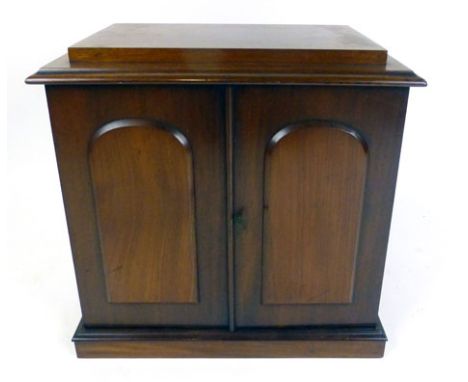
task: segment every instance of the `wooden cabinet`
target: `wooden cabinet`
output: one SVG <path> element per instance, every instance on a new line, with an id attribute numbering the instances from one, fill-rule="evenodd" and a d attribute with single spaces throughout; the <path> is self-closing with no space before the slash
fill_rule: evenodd
<path id="1" fill-rule="evenodd" d="M 425 85 L 425 81 L 387 55 L 385 50 L 348 27 L 316 26 L 114 25 L 69 48 L 69 53 L 28 78 L 27 82 L 45 84 L 83 316 L 74 338 L 79 357 L 264 356 L 382 356 L 386 338 L 377 315 L 409 86 Z"/>

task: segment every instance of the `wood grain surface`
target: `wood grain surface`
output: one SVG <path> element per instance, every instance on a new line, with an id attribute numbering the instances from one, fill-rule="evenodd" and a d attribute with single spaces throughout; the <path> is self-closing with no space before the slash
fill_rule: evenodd
<path id="1" fill-rule="evenodd" d="M 86 343 L 75 344 L 78 358 L 214 358 L 342 358 L 379 358 L 383 356 L 385 343 L 380 341 L 320 340 L 307 340 L 265 341 L 260 340 L 238 341 L 212 341 L 208 340 L 198 341 L 189 340 L 181 341 L 174 340 L 170 341 L 123 341 L 101 342 L 97 341 Z"/>
<path id="2" fill-rule="evenodd" d="M 425 80 L 387 54 L 386 50 L 347 26 L 116 24 L 70 47 L 68 52 L 26 79 L 27 84 L 45 84 L 62 191 L 83 318 L 74 338 L 78 357 L 382 357 L 386 339 L 378 317 L 379 304 L 409 87 L 426 85 Z"/>
<path id="3" fill-rule="evenodd" d="M 96 328 L 87 328 L 80 324 L 73 338 L 78 358 L 124 358 L 147 357 L 188 357 L 192 358 L 229 357 L 327 357 L 382 357 L 385 347 L 386 335 L 379 321 L 374 325 L 370 326 L 296 328 L 295 329 L 283 328 L 279 330 L 274 328 L 264 329 L 238 329 L 234 332 L 214 328 L 201 330 L 197 329 L 139 328 L 130 329 Z"/>
<path id="4" fill-rule="evenodd" d="M 197 281 L 193 165 L 191 150 L 185 137 L 178 131 L 144 120 L 118 120 L 105 125 L 96 132 L 90 148 L 90 163 L 107 290 L 108 301 L 114 303 L 194 303 L 198 302 Z"/>
<path id="5" fill-rule="evenodd" d="M 391 215 L 408 90 L 401 88 L 266 86 L 238 87 L 234 88 L 234 155 L 235 201 L 234 210 L 241 217 L 235 237 L 236 284 L 236 326 L 241 327 L 254 327 L 363 324 L 376 323 Z M 300 141 L 309 138 L 301 134 L 295 136 L 299 139 L 284 144 L 285 152 L 281 152 L 281 139 L 278 144 L 280 156 L 285 155 L 297 163 L 287 166 L 281 163 L 281 158 L 273 158 L 276 175 L 265 168 L 265 157 L 272 137 L 286 127 L 310 123 L 346 127 L 358 134 L 367 145 L 367 166 L 362 209 L 358 197 L 362 190 L 365 153 L 359 141 L 345 134 L 329 133 L 318 135 L 308 142 L 309 148 L 305 148 Z M 270 207 L 265 198 L 265 176 L 276 176 L 274 180 L 275 190 L 268 185 L 267 196 L 276 198 L 276 219 L 283 219 L 287 222 L 271 221 L 267 231 L 275 230 L 274 242 L 282 246 L 283 252 L 270 248 L 263 261 L 264 206 Z M 347 221 L 351 226 L 336 222 L 301 238 L 300 229 L 310 229 L 314 216 L 331 221 L 337 218 Z M 312 167 L 324 162 L 316 176 L 322 184 L 314 184 L 312 172 L 302 173 L 304 182 L 293 177 L 301 175 L 300 166 L 305 166 L 303 159 L 309 160 Z M 315 303 L 315 291 L 326 291 L 334 283 L 337 288 L 330 297 L 323 297 L 322 303 Z M 305 258 L 300 255 L 300 248 L 315 250 L 325 248 L 327 256 L 320 258 L 318 254 Z M 293 211 L 289 217 L 280 216 L 282 202 L 293 208 L 303 206 L 303 210 Z M 263 297 L 284 302 L 296 300 L 297 304 L 262 304 Z M 334 178 L 331 171 L 340 170 L 340 162 L 345 166 L 348 175 Z M 302 185 L 318 193 L 316 206 L 312 208 L 315 198 L 301 190 Z M 336 266 L 342 269 L 329 269 L 329 275 L 318 274 L 317 265 L 327 272 L 327 264 Z M 275 283 L 293 288 L 295 296 L 276 287 Z M 354 275 L 352 303 L 349 296 L 353 267 Z M 295 188 L 296 195 L 286 196 L 287 188 Z M 324 159 L 315 158 L 313 152 L 320 149 Z M 358 220 L 361 221 L 359 235 L 355 232 Z M 304 285 L 293 279 L 295 275 L 302 278 Z M 332 248 L 345 252 L 329 254 Z M 286 243 L 291 235 L 298 241 Z M 267 288 L 264 292 L 262 285 L 264 276 Z M 328 279 L 333 273 L 337 276 L 332 282 Z M 348 196 L 353 206 L 346 206 Z M 320 288 L 315 282 L 319 280 L 324 284 Z M 275 257 L 274 263 L 270 262 L 272 252 Z M 355 250 L 355 265 L 351 265 Z M 298 231 L 292 232 L 291 223 Z M 337 243 L 329 242 L 335 236 Z M 352 247 L 345 249 L 345 242 Z M 304 265 L 308 268 L 299 270 Z"/>
<path id="6" fill-rule="evenodd" d="M 69 47 L 68 54 L 71 62 L 120 62 L 129 63 L 134 62 L 143 63 L 152 62 L 172 64 L 184 64 L 188 66 L 196 64 L 211 64 L 215 62 L 235 62 L 239 68 L 251 66 L 252 64 L 273 66 L 279 69 L 317 63 L 339 64 L 385 64 L 387 56 L 386 50 L 358 32 L 347 26 L 335 25 L 266 25 L 218 24 L 114 24 Z"/>
<path id="7" fill-rule="evenodd" d="M 414 86 L 426 86 L 426 81 L 420 77 L 407 67 L 389 56 L 385 65 L 364 65 L 316 64 L 280 70 L 264 65 L 253 65 L 247 68 L 238 68 L 234 62 L 214 62 L 202 65 L 198 64 L 187 65 L 183 64 L 149 63 L 71 63 L 66 54 L 44 66 L 25 80 L 29 84 L 110 84 L 114 83 L 127 84 L 192 84 L 196 83 L 213 84 L 272 84 L 321 85 L 325 84 L 334 85 L 399 86 L 403 87 Z"/>
<path id="8" fill-rule="evenodd" d="M 366 148 L 353 131 L 331 125 L 325 122 L 318 122 L 288 126 L 278 131 L 272 138 L 266 153 L 264 194 L 262 300 L 263 304 L 297 304 L 352 303 L 354 272 L 361 216 L 366 166 Z"/>
<path id="9" fill-rule="evenodd" d="M 220 87 L 116 86 L 47 86 L 52 128 L 84 322 L 87 326 L 228 326 L 226 242 L 226 183 L 225 174 L 224 89 Z M 100 129 L 113 121 L 129 120 L 151 121 L 160 128 L 137 126 L 113 130 L 96 139 Z M 161 126 L 175 127 L 187 140 L 190 152 L 174 138 L 173 132 L 162 131 Z M 124 277 L 129 277 L 128 284 L 115 273 L 115 280 L 109 272 L 121 264 Z M 196 271 L 195 266 L 191 205 L 194 209 L 196 254 Z M 193 158 L 193 180 L 189 174 L 189 155 Z M 91 167 L 97 171 L 93 180 L 99 182 L 95 195 Z M 100 234 L 99 215 L 101 220 L 104 235 Z M 88 162 L 90 145 L 92 165 Z M 163 270 L 163 278 L 155 279 Z M 129 300 L 141 302 L 122 303 Z"/>

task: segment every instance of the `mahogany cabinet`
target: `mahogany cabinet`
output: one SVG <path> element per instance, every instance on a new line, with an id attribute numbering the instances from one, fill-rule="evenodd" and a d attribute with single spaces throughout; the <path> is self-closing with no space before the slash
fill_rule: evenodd
<path id="1" fill-rule="evenodd" d="M 67 54 L 28 77 L 27 82 L 45 85 L 83 317 L 73 339 L 79 357 L 382 357 L 386 338 L 378 317 L 378 309 L 409 86 L 425 86 L 424 80 L 386 54 L 386 50 L 346 26 L 186 25 L 116 24 L 70 47 Z"/>

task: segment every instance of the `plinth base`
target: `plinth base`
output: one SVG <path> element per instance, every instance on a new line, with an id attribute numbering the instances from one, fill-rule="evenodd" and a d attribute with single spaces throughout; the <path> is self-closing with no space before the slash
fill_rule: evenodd
<path id="1" fill-rule="evenodd" d="M 239 358 L 256 357 L 260 358 L 295 357 L 376 358 L 383 357 L 386 339 L 385 333 L 380 323 L 374 326 L 344 327 L 340 326 L 293 329 L 241 329 L 231 332 L 224 329 L 196 329 L 136 328 L 89 328 L 80 323 L 73 338 L 78 358 L 209 358 L 213 357 L 226 358 Z"/>

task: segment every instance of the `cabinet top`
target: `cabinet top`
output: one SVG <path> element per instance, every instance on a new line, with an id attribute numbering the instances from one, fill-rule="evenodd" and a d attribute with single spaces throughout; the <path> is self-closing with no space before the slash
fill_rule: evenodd
<path id="1" fill-rule="evenodd" d="M 224 25 L 212 24 L 115 24 L 94 34 L 72 46 L 67 50 L 71 62 L 144 62 L 198 63 L 211 64 L 215 61 L 223 62 L 234 61 L 239 64 L 255 63 L 262 59 L 262 54 L 275 55 L 269 59 L 280 60 L 286 64 L 296 59 L 298 54 L 306 63 L 318 63 L 383 64 L 387 61 L 387 51 L 348 26 L 304 25 L 244 25 L 228 24 Z"/>
<path id="2" fill-rule="evenodd" d="M 314 25 L 164 24 L 114 24 L 69 47 L 68 54 L 46 66 L 27 79 L 27 83 L 109 83 L 116 82 L 141 83 L 182 82 L 245 83 L 357 83 L 401 85 L 405 86 L 424 85 L 424 81 L 411 71 L 388 56 L 386 50 L 348 26 Z"/>

